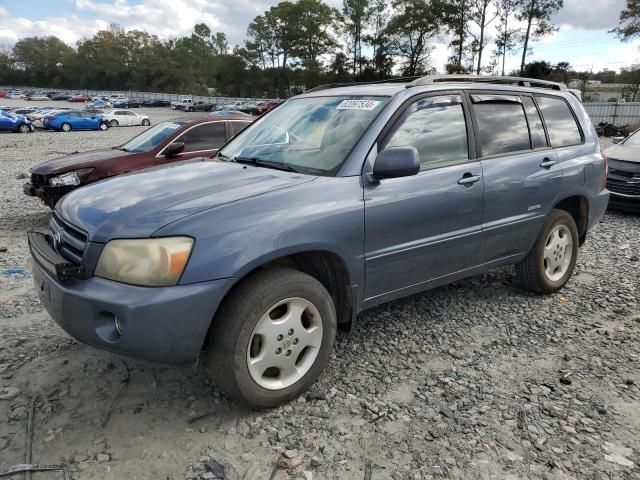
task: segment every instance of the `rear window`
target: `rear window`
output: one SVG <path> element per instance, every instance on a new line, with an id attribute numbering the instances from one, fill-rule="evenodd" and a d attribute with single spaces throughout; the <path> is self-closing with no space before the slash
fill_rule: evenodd
<path id="1" fill-rule="evenodd" d="M 582 136 L 579 128 L 567 102 L 560 98 L 555 98 L 543 96 L 538 96 L 536 99 L 546 125 L 552 147 L 560 147 L 578 145 L 582 143 Z"/>
<path id="2" fill-rule="evenodd" d="M 479 130 L 482 152 L 483 156 L 506 154 L 530 149 L 529 131 L 524 109 L 519 97 L 508 95 L 472 95 L 473 106 Z"/>

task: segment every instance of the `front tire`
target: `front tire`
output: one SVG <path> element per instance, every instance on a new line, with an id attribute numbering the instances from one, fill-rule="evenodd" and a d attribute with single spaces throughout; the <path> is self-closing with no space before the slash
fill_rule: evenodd
<path id="1" fill-rule="evenodd" d="M 535 243 L 526 257 L 515 266 L 516 275 L 521 284 L 526 288 L 535 292 L 546 294 L 557 292 L 567 283 L 572 274 L 576 264 L 579 241 L 577 226 L 572 216 L 564 210 L 553 210 L 547 218 Z"/>
<path id="2" fill-rule="evenodd" d="M 147 119 L 143 119 L 142 122 L 142 126 L 148 126 L 150 125 L 150 121 Z"/>
<path id="3" fill-rule="evenodd" d="M 20 133 L 30 133 L 31 131 L 31 130 L 30 126 L 26 124 L 23 124 L 19 126 L 17 130 Z"/>
<path id="4" fill-rule="evenodd" d="M 224 302 L 214 324 L 208 351 L 211 372 L 215 383 L 233 399 L 255 408 L 271 408 L 294 399 L 307 389 L 318 377 L 325 367 L 334 344 L 336 331 L 336 314 L 332 298 L 324 286 L 313 277 L 293 269 L 279 268 L 261 271 L 243 281 Z"/>
<path id="5" fill-rule="evenodd" d="M 61 130 L 65 132 L 68 132 L 72 130 L 72 126 L 68 123 L 67 124 L 66 122 L 61 125 Z"/>
<path id="6" fill-rule="evenodd" d="M 119 126 L 119 122 L 116 120 L 114 119 L 109 122 L 111 127 L 115 127 Z"/>
<path id="7" fill-rule="evenodd" d="M 109 127 L 109 124 L 105 122 L 101 122 L 99 125 L 99 129 L 102 131 L 106 131 Z"/>

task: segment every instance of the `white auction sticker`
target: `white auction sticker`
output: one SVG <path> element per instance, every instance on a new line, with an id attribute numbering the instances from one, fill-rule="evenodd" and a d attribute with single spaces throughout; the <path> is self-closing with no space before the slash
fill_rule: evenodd
<path id="1" fill-rule="evenodd" d="M 373 100 L 344 100 L 335 108 L 338 110 L 357 110 L 370 111 L 376 108 L 376 106 L 382 102 Z"/>

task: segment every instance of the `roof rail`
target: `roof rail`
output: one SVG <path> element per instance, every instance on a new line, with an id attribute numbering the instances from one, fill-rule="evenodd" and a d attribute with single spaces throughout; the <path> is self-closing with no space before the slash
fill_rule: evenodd
<path id="1" fill-rule="evenodd" d="M 567 87 L 561 83 L 544 80 L 510 76 L 490 76 L 480 75 L 458 74 L 452 74 L 448 75 L 431 75 L 422 77 L 415 80 L 408 84 L 407 88 L 415 86 L 420 86 L 443 82 L 459 82 L 486 83 L 523 86 L 527 87 L 542 88 L 566 91 Z"/>
<path id="2" fill-rule="evenodd" d="M 363 82 L 355 82 L 333 83 L 325 84 L 314 87 L 305 91 L 305 93 L 314 92 L 328 89 L 351 86 L 369 85 L 373 84 L 392 83 L 405 83 L 417 80 L 423 77 L 415 76 L 405 77 L 393 78 L 382 80 Z"/>

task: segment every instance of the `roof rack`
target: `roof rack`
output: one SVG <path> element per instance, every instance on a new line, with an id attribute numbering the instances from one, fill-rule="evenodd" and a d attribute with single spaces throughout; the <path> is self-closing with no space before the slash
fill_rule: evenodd
<path id="1" fill-rule="evenodd" d="M 511 85 L 515 85 L 528 87 L 552 89 L 555 90 L 566 91 L 567 87 L 561 83 L 544 80 L 510 76 L 490 76 L 478 75 L 456 74 L 448 75 L 432 75 L 421 77 L 409 83 L 407 87 L 430 85 L 435 83 L 448 82 L 461 82 L 484 83 Z"/>
<path id="2" fill-rule="evenodd" d="M 317 86 L 305 91 L 305 93 L 314 92 L 328 89 L 351 86 L 355 86 L 375 84 L 390 83 L 406 83 L 411 81 L 415 81 L 424 77 L 414 76 L 409 77 L 405 77 L 393 78 L 382 80 L 373 81 L 365 82 L 356 82 L 334 83 L 325 84 Z"/>

